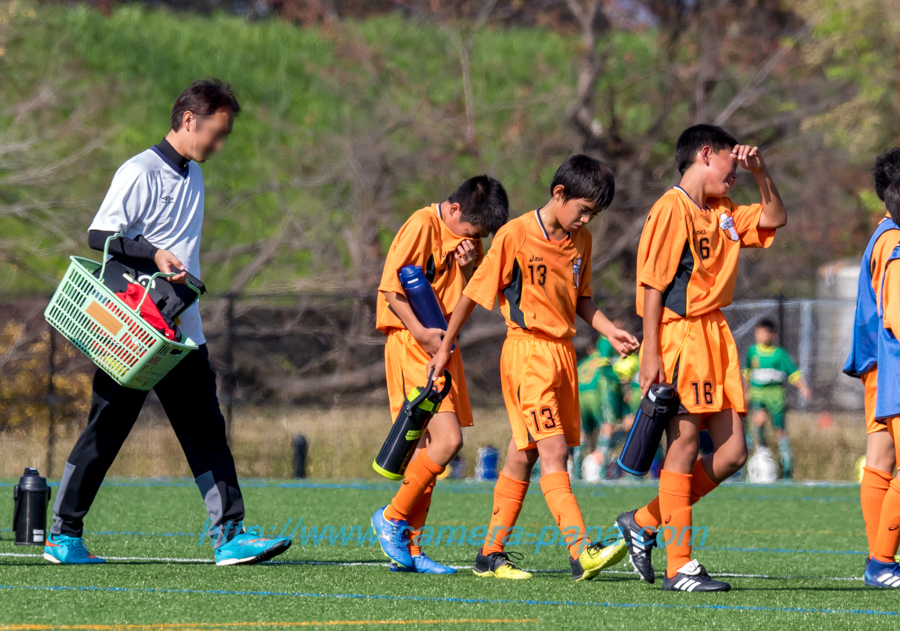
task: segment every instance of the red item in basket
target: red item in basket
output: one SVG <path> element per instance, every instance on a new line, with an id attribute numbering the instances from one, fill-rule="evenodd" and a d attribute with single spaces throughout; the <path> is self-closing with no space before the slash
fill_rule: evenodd
<path id="1" fill-rule="evenodd" d="M 168 326 L 156 305 L 150 298 L 142 302 L 140 314 L 143 319 L 167 338 L 174 341 L 176 337 L 175 331 Z M 145 290 L 141 285 L 134 283 L 129 283 L 126 292 L 116 294 L 127 305 L 133 309 L 137 308 L 144 296 Z"/>

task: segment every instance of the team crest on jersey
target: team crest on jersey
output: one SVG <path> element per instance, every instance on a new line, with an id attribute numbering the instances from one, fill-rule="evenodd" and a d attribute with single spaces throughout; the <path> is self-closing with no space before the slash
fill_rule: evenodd
<path id="1" fill-rule="evenodd" d="M 719 217 L 720 221 L 719 226 L 728 235 L 729 239 L 736 242 L 740 239 L 735 228 L 733 217 L 724 212 Z"/>
<path id="2" fill-rule="evenodd" d="M 579 285 L 580 278 L 582 266 L 582 258 L 583 257 L 579 256 L 574 259 L 573 264 L 573 281 L 576 287 Z"/>

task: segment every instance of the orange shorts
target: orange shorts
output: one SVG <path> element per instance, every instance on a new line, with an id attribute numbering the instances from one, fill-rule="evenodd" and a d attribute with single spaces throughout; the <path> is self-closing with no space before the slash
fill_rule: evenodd
<path id="1" fill-rule="evenodd" d="M 875 432 L 888 430 L 888 425 L 875 421 L 875 414 L 877 391 L 877 365 L 876 367 L 862 375 L 861 379 L 865 389 L 864 408 L 865 412 L 866 434 L 876 433 Z"/>
<path id="2" fill-rule="evenodd" d="M 580 445 L 580 418 L 575 350 L 570 339 L 553 338 L 537 332 L 509 329 L 501 354 L 501 368 L 502 390 L 516 446 L 519 451 L 535 448 L 538 440 L 557 435 L 564 435 L 568 445 L 574 447 Z"/>
<path id="3" fill-rule="evenodd" d="M 388 332 L 385 347 L 385 369 L 392 421 L 397 417 L 409 391 L 416 387 L 423 388 L 427 382 L 426 366 L 430 358 L 424 350 L 406 329 L 393 328 Z M 451 374 L 451 392 L 441 403 L 440 412 L 451 412 L 455 414 L 461 426 L 473 426 L 473 416 L 469 400 L 463 367 L 459 349 L 452 351 L 446 370 Z M 438 379 L 436 384 L 440 387 L 443 383 L 443 379 Z"/>
<path id="4" fill-rule="evenodd" d="M 732 408 L 740 414 L 746 414 L 746 410 L 738 351 L 729 327 L 721 311 L 716 311 L 695 317 L 680 319 L 660 325 L 659 338 L 662 359 L 667 381 L 675 385 L 681 402 L 680 414 L 700 414 L 704 416 Z"/>

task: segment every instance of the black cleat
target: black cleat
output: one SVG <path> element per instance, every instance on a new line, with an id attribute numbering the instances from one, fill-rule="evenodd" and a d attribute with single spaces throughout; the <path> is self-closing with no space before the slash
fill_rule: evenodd
<path id="1" fill-rule="evenodd" d="M 657 532 L 651 528 L 643 528 L 637 524 L 634 517 L 636 509 L 622 514 L 617 518 L 616 523 L 622 533 L 624 540 L 628 546 L 630 555 L 629 556 L 632 566 L 642 579 L 651 584 L 655 582 L 655 573 L 651 561 L 651 551 L 657 544 L 656 540 Z"/>
<path id="2" fill-rule="evenodd" d="M 693 560 L 680 569 L 673 578 L 669 578 L 667 574 L 663 577 L 663 591 L 706 592 L 728 592 L 731 588 L 730 584 L 710 577 L 703 566 Z"/>
<path id="3" fill-rule="evenodd" d="M 532 574 L 518 568 L 510 559 L 512 557 L 520 560 L 525 557 L 521 553 L 515 552 L 496 552 L 485 556 L 479 548 L 473 570 L 474 574 L 481 577 L 494 577 L 502 579 L 521 580 L 532 578 Z"/>

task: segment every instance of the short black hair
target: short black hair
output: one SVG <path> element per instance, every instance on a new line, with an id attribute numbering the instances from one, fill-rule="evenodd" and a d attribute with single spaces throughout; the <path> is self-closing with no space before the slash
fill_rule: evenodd
<path id="1" fill-rule="evenodd" d="M 235 94 L 230 85 L 216 78 L 210 78 L 196 81 L 180 94 L 173 106 L 171 116 L 171 129 L 177 131 L 181 128 L 184 113 L 189 111 L 197 115 L 211 115 L 222 109 L 229 109 L 233 115 L 237 115 L 241 109 Z"/>
<path id="2" fill-rule="evenodd" d="M 900 176 L 900 147 L 894 147 L 884 152 L 877 157 L 874 164 L 873 173 L 875 191 L 879 199 L 885 202 L 885 191 L 891 184 L 895 180 Z"/>
<path id="3" fill-rule="evenodd" d="M 612 203 L 615 192 L 614 174 L 611 168 L 603 162 L 589 156 L 581 154 L 573 154 L 566 159 L 554 174 L 550 187 L 551 197 L 558 185 L 564 186 L 563 200 L 582 199 L 590 200 L 595 207 L 602 211 Z"/>
<path id="4" fill-rule="evenodd" d="M 716 152 L 726 149 L 731 149 L 739 143 L 735 138 L 720 127 L 706 124 L 700 124 L 688 128 L 682 132 L 676 143 L 675 160 L 678 171 L 682 174 L 695 162 L 697 152 L 705 146 L 709 146 Z"/>
<path id="5" fill-rule="evenodd" d="M 460 219 L 478 227 L 490 234 L 494 233 L 508 221 L 509 215 L 509 205 L 507 193 L 501 183 L 494 178 L 487 175 L 483 175 L 466 179 L 449 197 L 449 202 L 459 204 L 461 211 Z"/>
<path id="6" fill-rule="evenodd" d="M 769 318 L 761 318 L 756 324 L 756 328 L 762 328 L 767 330 L 771 333 L 777 333 L 777 326 L 773 320 Z"/>
<path id="7" fill-rule="evenodd" d="M 900 222 L 900 178 L 893 181 L 885 190 L 883 199 L 886 207 L 895 223 Z"/>

